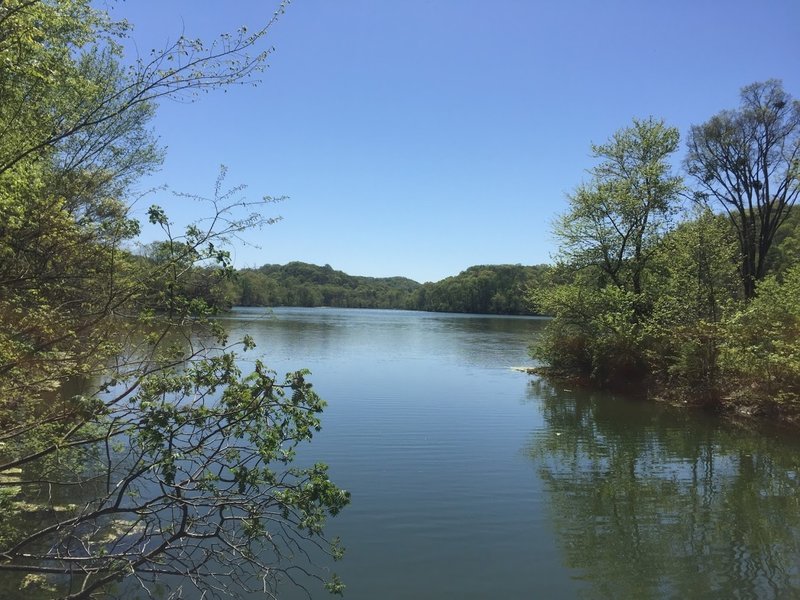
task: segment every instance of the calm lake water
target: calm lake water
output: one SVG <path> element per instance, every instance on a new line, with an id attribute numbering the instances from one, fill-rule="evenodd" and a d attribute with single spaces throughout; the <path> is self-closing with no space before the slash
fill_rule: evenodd
<path id="1" fill-rule="evenodd" d="M 800 598 L 800 445 L 796 436 L 772 432 L 753 433 L 705 415 L 589 391 L 550 385 L 511 368 L 531 364 L 526 348 L 545 324 L 541 319 L 453 315 L 391 311 L 323 309 L 237 309 L 225 321 L 233 337 L 249 334 L 255 338 L 258 354 L 278 373 L 308 367 L 318 393 L 328 401 L 322 430 L 300 458 L 328 462 L 333 481 L 352 492 L 352 505 L 328 523 L 328 534 L 341 536 L 347 549 L 345 559 L 333 566 L 347 585 L 346 599 L 628 598 Z M 306 597 L 287 586 L 281 598 Z M 314 599 L 328 596 L 318 585 L 311 589 Z"/>

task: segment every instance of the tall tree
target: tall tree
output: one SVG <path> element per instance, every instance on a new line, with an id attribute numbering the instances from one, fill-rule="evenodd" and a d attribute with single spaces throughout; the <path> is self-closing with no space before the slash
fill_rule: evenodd
<path id="1" fill-rule="evenodd" d="M 687 169 L 699 185 L 701 199 L 715 202 L 724 208 L 737 232 L 741 256 L 741 276 L 745 297 L 749 299 L 756 294 L 756 282 L 764 278 L 767 270 L 767 256 L 777 232 L 787 219 L 800 191 L 800 102 L 785 92 L 780 80 L 752 83 L 741 90 L 741 104 L 738 109 L 722 111 L 705 123 L 691 128 L 688 140 Z"/>
<path id="2" fill-rule="evenodd" d="M 592 146 L 593 156 L 601 161 L 590 172 L 592 180 L 581 186 L 569 199 L 571 208 L 556 223 L 556 235 L 561 239 L 563 256 L 577 267 L 595 266 L 616 286 L 639 295 L 642 291 L 643 273 L 655 242 L 673 214 L 682 183 L 681 178 L 671 174 L 668 158 L 678 147 L 679 135 L 676 128 L 668 127 L 661 121 L 651 118 L 644 120 L 634 119 L 632 126 L 618 130 L 606 144 Z"/>
<path id="3" fill-rule="evenodd" d="M 645 120 L 634 120 L 632 125 L 616 132 L 607 144 L 591 146 L 598 163 L 590 172 L 593 177 L 571 196 L 569 209 L 556 224 L 555 231 L 561 242 L 561 264 L 575 276 L 563 283 L 532 292 L 531 300 L 538 310 L 554 317 L 532 349 L 534 357 L 546 363 L 556 371 L 585 374 L 602 383 L 613 384 L 638 378 L 647 373 L 642 344 L 643 326 L 652 302 L 646 288 L 648 269 L 662 234 L 667 230 L 677 206 L 682 184 L 681 178 L 672 174 L 668 158 L 678 148 L 678 130 L 650 117 Z"/>

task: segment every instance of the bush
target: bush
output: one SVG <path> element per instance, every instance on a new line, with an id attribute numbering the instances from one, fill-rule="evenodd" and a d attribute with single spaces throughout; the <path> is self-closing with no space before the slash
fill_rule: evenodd
<path id="1" fill-rule="evenodd" d="M 740 384 L 749 386 L 753 393 L 772 403 L 783 405 L 791 404 L 800 407 L 800 265 L 795 265 L 786 271 L 782 284 L 773 276 L 764 279 L 757 287 L 757 296 L 742 310 L 734 314 L 724 322 L 724 341 L 721 354 L 721 366 L 730 376 L 740 380 Z"/>
<path id="2" fill-rule="evenodd" d="M 538 306 L 553 317 L 545 331 L 531 348 L 532 357 L 545 363 L 556 372 L 566 372 L 587 376 L 603 385 L 613 386 L 630 383 L 643 378 L 646 372 L 642 349 L 641 328 L 637 314 L 637 295 L 610 285 L 596 291 L 577 284 L 565 284 L 540 293 L 536 299 Z"/>

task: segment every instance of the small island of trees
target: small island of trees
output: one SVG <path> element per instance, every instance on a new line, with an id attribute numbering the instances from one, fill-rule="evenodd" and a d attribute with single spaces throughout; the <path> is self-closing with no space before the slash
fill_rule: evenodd
<path id="1" fill-rule="evenodd" d="M 598 163 L 590 173 L 592 179 L 569 196 L 570 208 L 555 227 L 562 248 L 549 285 L 530 293 L 537 310 L 554 316 L 544 336 L 532 350 L 550 374 L 584 377 L 605 387 L 639 383 L 649 385 L 654 394 L 722 410 L 761 414 L 775 420 L 797 420 L 800 409 L 800 215 L 795 203 L 800 191 L 800 102 L 790 97 L 777 79 L 749 85 L 742 90 L 740 108 L 721 112 L 690 130 L 684 164 L 687 180 L 673 173 L 668 159 L 679 149 L 679 131 L 655 119 L 637 120 L 617 133 L 605 144 L 591 146 Z"/>

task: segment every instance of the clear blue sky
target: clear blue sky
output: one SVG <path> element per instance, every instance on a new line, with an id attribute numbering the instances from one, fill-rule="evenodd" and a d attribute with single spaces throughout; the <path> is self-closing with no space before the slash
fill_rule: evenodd
<path id="1" fill-rule="evenodd" d="M 238 246 L 234 253 L 237 267 L 302 260 L 362 275 L 381 276 L 404 275 L 420 281 L 436 281 L 476 264 L 549 262 L 557 247 L 549 229 L 555 215 L 566 208 L 566 195 L 587 176 L 591 142 L 602 142 L 634 117 L 656 116 L 685 132 L 722 109 L 737 107 L 739 88 L 755 81 L 779 77 L 790 94 L 800 97 L 800 0 L 564 0 L 560 1 L 494 0 L 295 0 L 274 28 L 268 42 L 276 48 L 260 85 L 204 96 L 194 104 L 163 102 L 153 125 L 168 153 L 162 171 L 140 184 L 144 188 L 163 183 L 178 191 L 210 195 L 220 163 L 229 166 L 229 184 L 247 184 L 249 197 L 289 195 L 275 210 L 284 220 L 247 237 L 261 248 Z M 135 24 L 133 38 L 143 52 L 180 35 L 207 38 L 245 24 L 251 31 L 267 20 L 276 6 L 272 1 L 128 0 L 112 10 Z M 202 209 L 160 193 L 142 204 L 162 203 L 179 224 Z"/>

